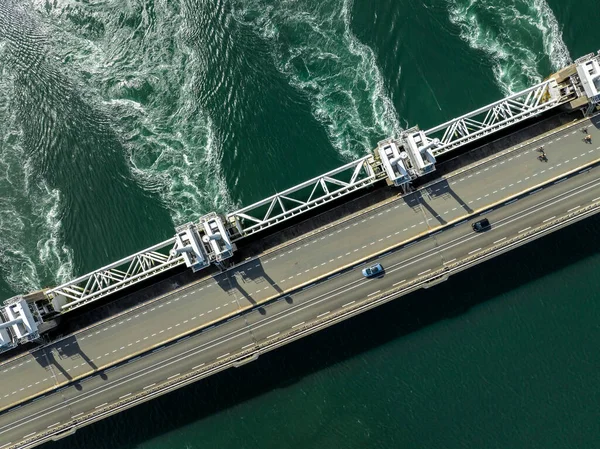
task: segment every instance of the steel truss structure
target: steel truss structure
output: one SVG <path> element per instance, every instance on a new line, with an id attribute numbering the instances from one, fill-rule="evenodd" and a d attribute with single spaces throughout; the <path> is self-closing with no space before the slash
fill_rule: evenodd
<path id="1" fill-rule="evenodd" d="M 189 229 L 206 250 L 214 249 L 216 256 L 200 268 L 219 260 L 219 254 L 232 255 L 235 248 L 234 242 L 278 224 L 317 207 L 369 186 L 387 176 L 381 161 L 372 155 L 368 155 L 234 212 L 227 214 L 224 221 L 214 214 L 205 215 L 207 219 Z M 578 77 L 566 76 L 569 83 L 552 78 L 501 100 L 425 131 L 419 131 L 417 127 L 404 133 L 406 138 L 402 141 L 421 157 L 424 151 L 429 151 L 435 164 L 435 158 L 476 140 L 523 121 L 583 95 Z M 66 312 L 128 287 L 136 283 L 180 265 L 186 264 L 186 251 L 178 228 L 177 236 L 52 289 L 44 291 L 45 299 L 52 301 L 54 311 Z M 205 227 L 211 222 L 222 223 L 220 227 Z M 217 245 L 217 241 L 227 243 L 223 248 Z M 589 77 L 596 76 L 587 67 Z M 595 55 L 588 55 L 588 60 Z"/>
<path id="2" fill-rule="evenodd" d="M 279 193 L 227 215 L 227 221 L 233 224 L 237 232 L 231 240 L 235 241 L 253 234 L 321 205 L 360 189 L 371 185 L 379 179 L 372 166 L 373 157 L 369 155 Z"/>
<path id="3" fill-rule="evenodd" d="M 567 101 L 567 99 L 562 99 L 555 79 L 549 79 L 539 84 L 509 96 L 501 100 L 425 131 L 425 134 L 429 140 L 439 139 L 438 145 L 433 149 L 433 153 L 436 157 L 468 143 L 530 118 Z"/>
<path id="4" fill-rule="evenodd" d="M 170 251 L 175 248 L 176 242 L 175 237 L 165 241 L 92 272 L 47 291 L 47 295 L 53 298 L 64 297 L 68 302 L 61 306 L 61 311 L 66 312 L 82 306 L 101 297 L 108 295 L 166 270 L 185 263 L 182 255 L 171 256 Z"/>

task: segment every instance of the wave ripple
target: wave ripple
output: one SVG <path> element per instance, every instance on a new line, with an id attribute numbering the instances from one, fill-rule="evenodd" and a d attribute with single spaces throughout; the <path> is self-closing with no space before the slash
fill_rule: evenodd
<path id="1" fill-rule="evenodd" d="M 459 28 L 461 37 L 473 48 L 485 52 L 492 61 L 494 73 L 497 83 L 505 94 L 516 92 L 541 81 L 550 71 L 560 69 L 569 63 L 571 58 L 562 38 L 562 32 L 552 11 L 545 0 L 448 0 L 450 21 Z"/>
<path id="2" fill-rule="evenodd" d="M 305 93 L 312 105 L 313 116 L 326 127 L 332 145 L 344 156 L 352 159 L 370 149 L 380 138 L 399 133 L 401 128 L 396 112 L 385 90 L 383 79 L 378 67 L 375 55 L 371 48 L 361 43 L 351 30 L 352 0 L 326 0 L 316 3 L 312 0 L 285 0 L 281 1 L 259 0 L 239 0 L 234 2 L 236 19 L 254 28 L 261 37 L 270 44 L 274 65 L 288 79 L 290 84 Z"/>

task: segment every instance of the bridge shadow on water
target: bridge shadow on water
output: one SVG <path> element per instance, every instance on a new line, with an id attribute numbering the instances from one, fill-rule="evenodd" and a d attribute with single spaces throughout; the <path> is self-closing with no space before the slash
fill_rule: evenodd
<path id="1" fill-rule="evenodd" d="M 50 443 L 44 447 L 61 449 L 94 448 L 135 448 L 145 441 L 225 411 L 277 388 L 287 388 L 309 375 L 367 352 L 373 349 L 444 320 L 458 319 L 471 309 L 531 282 L 558 271 L 595 254 L 600 246 L 600 217 L 595 216 L 491 260 L 482 265 L 452 277 L 447 281 L 431 289 L 418 291 L 260 357 L 257 361 L 236 369 L 231 369 L 77 431 L 74 435 L 57 443 Z M 98 438 L 98 435 L 111 435 L 111 438 Z M 511 308 L 510 298 L 503 298 Z M 282 407 L 293 406 L 285 403 Z"/>

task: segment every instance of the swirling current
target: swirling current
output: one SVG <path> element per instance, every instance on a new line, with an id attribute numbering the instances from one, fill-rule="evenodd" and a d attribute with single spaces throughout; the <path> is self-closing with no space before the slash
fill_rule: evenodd
<path id="1" fill-rule="evenodd" d="M 418 123 L 424 129 L 536 83 L 574 58 L 600 48 L 596 32 L 600 12 L 594 0 L 96 0 L 0 0 L 0 295 L 2 299 L 73 278 L 173 235 L 173 227 L 212 211 L 225 212 L 260 199 L 365 154 L 380 140 Z M 389 447 L 591 447 L 600 435 L 587 414 L 598 391 L 587 368 L 599 362 L 594 345 L 569 330 L 577 326 L 597 338 L 597 308 L 589 300 L 598 296 L 586 277 L 598 263 L 593 247 L 598 222 L 582 230 L 591 243 L 578 247 L 576 236 L 563 237 L 581 253 L 554 269 L 561 282 L 530 270 L 526 261 L 506 256 L 518 274 L 504 266 L 473 280 L 468 292 L 457 282 L 438 290 L 461 304 L 475 304 L 472 310 L 456 311 L 433 294 L 409 305 L 374 314 L 314 338 L 238 374 L 230 374 L 156 402 L 79 432 L 60 447 Z M 553 247 L 540 244 L 531 250 L 536 259 L 551 259 Z M 552 336 L 554 331 L 564 339 L 546 345 L 535 336 Z M 485 302 L 463 300 L 473 294 L 485 297 Z M 396 332 L 393 313 L 401 314 Z M 571 365 L 570 376 L 559 367 Z M 570 417 L 556 410 L 572 410 Z"/>

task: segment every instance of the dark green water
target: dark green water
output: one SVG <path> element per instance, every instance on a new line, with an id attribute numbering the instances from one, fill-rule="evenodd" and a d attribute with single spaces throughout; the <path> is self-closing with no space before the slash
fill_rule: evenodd
<path id="1" fill-rule="evenodd" d="M 258 0 L 154 1 L 0 0 L 0 298 L 58 283 L 173 235 L 173 226 L 213 210 L 226 211 L 262 198 L 365 153 L 380 139 L 416 122 L 424 129 L 532 84 L 569 60 L 600 48 L 597 32 L 600 9 L 594 0 L 374 0 Z M 457 277 L 432 290 L 413 295 L 269 355 L 242 369 L 227 372 L 78 432 L 75 436 L 49 448 L 303 448 L 307 447 L 460 448 L 597 448 L 600 442 L 598 369 L 600 256 L 600 220 L 592 219 Z"/>

